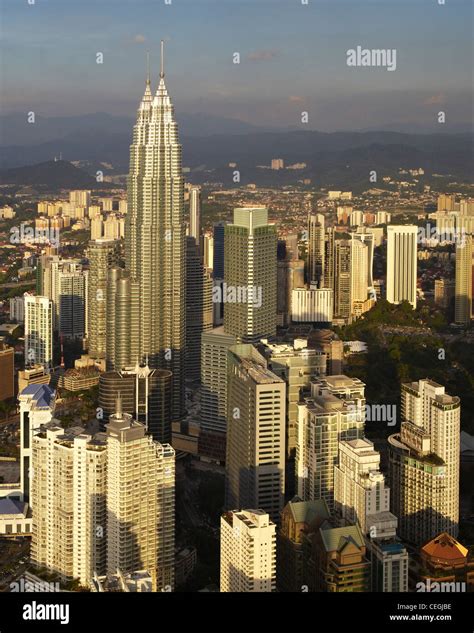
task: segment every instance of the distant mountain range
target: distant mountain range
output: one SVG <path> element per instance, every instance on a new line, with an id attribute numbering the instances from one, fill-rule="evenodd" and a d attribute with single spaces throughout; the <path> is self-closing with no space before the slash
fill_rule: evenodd
<path id="1" fill-rule="evenodd" d="M 400 167 L 425 169 L 427 180 L 433 173 L 450 175 L 451 180 L 469 181 L 474 173 L 474 136 L 471 132 L 426 134 L 410 134 L 393 131 L 342 132 L 326 133 L 299 129 L 287 131 L 256 127 L 236 120 L 198 114 L 178 116 L 183 153 L 183 165 L 190 168 L 189 180 L 193 182 L 218 181 L 232 185 L 233 170 L 228 163 L 236 163 L 240 173 L 241 183 L 254 182 L 258 184 L 289 183 L 302 178 L 310 178 L 313 184 L 321 186 L 353 186 L 355 181 L 368 185 L 368 172 L 376 170 L 378 179 L 385 175 L 394 175 Z M 100 113 L 75 117 L 36 118 L 36 123 L 28 123 L 25 116 L 16 114 L 0 116 L 1 159 L 0 168 L 11 168 L 48 162 L 61 154 L 63 161 L 57 161 L 64 166 L 69 161 L 80 161 L 85 170 L 93 175 L 97 169 L 103 169 L 104 173 L 121 174 L 128 172 L 129 154 L 133 119 Z M 269 165 L 271 158 L 284 158 L 286 165 L 294 163 L 307 163 L 303 170 L 282 170 L 274 172 L 256 167 L 260 165 Z"/>
<path id="2" fill-rule="evenodd" d="M 0 170 L 0 183 L 21 186 L 30 186 L 34 188 L 50 190 L 67 189 L 105 189 L 113 186 L 108 183 L 98 183 L 90 174 L 66 161 L 59 160 L 57 161 L 49 161 L 33 165 L 29 165 L 17 168 L 5 169 Z"/>

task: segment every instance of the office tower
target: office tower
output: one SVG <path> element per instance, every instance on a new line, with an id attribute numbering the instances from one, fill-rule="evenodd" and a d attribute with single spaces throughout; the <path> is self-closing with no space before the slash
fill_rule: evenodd
<path id="1" fill-rule="evenodd" d="M 107 429 L 107 572 L 110 576 L 118 571 L 124 574 L 139 570 L 146 570 L 151 574 L 154 592 L 174 588 L 174 536 L 175 454 L 171 445 L 157 443 L 146 432 L 145 426 L 133 420 L 132 416 L 122 412 L 119 398 L 115 413 L 110 416 Z"/>
<path id="2" fill-rule="evenodd" d="M 339 442 L 339 458 L 334 470 L 334 490 L 335 512 L 344 524 L 358 524 L 366 538 L 367 554 L 372 566 L 372 591 L 395 592 L 408 590 L 408 552 L 396 534 L 397 518 L 389 512 L 390 502 L 390 490 L 385 485 L 385 479 L 380 470 L 380 454 L 374 450 L 373 443 L 364 438 Z"/>
<path id="3" fill-rule="evenodd" d="M 414 225 L 391 225 L 387 227 L 388 240 L 387 253 L 387 300 L 391 303 L 398 304 L 405 300 L 409 302 L 414 310 L 416 309 L 417 301 L 417 251 L 418 227 Z"/>
<path id="4" fill-rule="evenodd" d="M 134 366 L 140 358 L 140 339 L 136 334 L 139 328 L 139 297 L 140 289 L 139 282 L 131 278 L 130 271 L 114 266 L 108 271 L 107 282 L 106 321 L 106 363 L 107 369 L 119 371 L 125 368 Z M 149 362 L 149 358 L 146 354 L 142 362 Z M 172 350 L 168 350 L 169 355 L 172 355 Z"/>
<path id="5" fill-rule="evenodd" d="M 189 190 L 189 236 L 193 237 L 199 248 L 199 244 L 201 235 L 201 188 L 198 186 L 192 186 Z"/>
<path id="6" fill-rule="evenodd" d="M 392 510 L 399 520 L 399 534 L 402 539 L 418 546 L 444 531 L 455 537 L 458 533 L 459 509 L 460 429 L 460 397 L 447 395 L 444 387 L 427 379 L 402 385 L 402 420 L 400 432 L 389 437 L 389 481 L 392 494 Z"/>
<path id="7" fill-rule="evenodd" d="M 265 360 L 251 344 L 244 344 L 231 347 L 228 353 L 228 412 L 226 466 L 226 508 L 249 507 L 261 508 L 270 515 L 272 521 L 278 522 L 283 503 L 285 475 L 285 427 L 286 391 L 284 381 L 268 370 Z"/>
<path id="8" fill-rule="evenodd" d="M 220 542 L 220 592 L 272 592 L 276 590 L 276 527 L 267 513 L 260 509 L 225 512 L 221 517 Z"/>
<path id="9" fill-rule="evenodd" d="M 224 252 L 225 228 L 226 222 L 220 222 L 215 224 L 214 225 L 213 230 L 214 244 L 213 273 L 214 278 L 220 279 L 224 279 Z"/>
<path id="10" fill-rule="evenodd" d="M 86 207 L 90 206 L 91 200 L 91 190 L 75 190 L 69 192 L 69 202 L 71 206 L 76 207 Z"/>
<path id="11" fill-rule="evenodd" d="M 109 417 L 115 412 L 116 400 L 120 394 L 122 402 L 122 409 L 133 416 L 137 421 L 143 424 L 154 440 L 163 444 L 171 442 L 172 435 L 171 404 L 171 372 L 167 370 L 151 369 L 145 365 L 127 369 L 119 372 L 113 371 L 107 371 L 100 374 L 99 379 L 99 405 L 103 416 L 101 420 L 102 424 L 108 423 Z"/>
<path id="12" fill-rule="evenodd" d="M 0 339 L 0 375 L 2 379 L 0 383 L 0 402 L 13 398 L 15 392 L 14 369 L 14 348 L 9 346 Z"/>
<path id="13" fill-rule="evenodd" d="M 449 307 L 452 299 L 455 295 L 455 281 L 450 279 L 441 278 L 435 280 L 434 289 L 434 296 L 435 304 L 445 309 Z"/>
<path id="14" fill-rule="evenodd" d="M 364 227 L 358 227 L 356 232 L 351 234 L 352 241 L 359 241 L 366 245 L 367 245 L 367 286 L 370 290 L 373 286 L 373 273 L 374 251 L 374 234 L 368 229 Z"/>
<path id="15" fill-rule="evenodd" d="M 225 333 L 223 326 L 202 333 L 201 360 L 201 417 L 199 443 L 199 454 L 221 462 L 225 462 L 226 448 L 227 410 L 227 361 L 228 349 L 236 343 L 235 337 Z"/>
<path id="16" fill-rule="evenodd" d="M 336 515 L 349 524 L 358 524 L 365 535 L 369 531 L 371 524 L 371 515 L 389 511 L 390 490 L 386 488 L 384 475 L 380 471 L 380 453 L 374 450 L 373 443 L 364 438 L 355 440 L 339 442 L 339 457 L 334 469 L 334 503 Z"/>
<path id="17" fill-rule="evenodd" d="M 305 535 L 304 546 L 304 580 L 310 592 L 370 592 L 370 563 L 366 557 L 366 547 L 363 535 L 358 526 L 350 526 L 335 528 L 326 521 L 313 534 Z"/>
<path id="18" fill-rule="evenodd" d="M 329 226 L 326 230 L 324 265 L 324 288 L 334 289 L 335 245 L 335 229 Z"/>
<path id="19" fill-rule="evenodd" d="M 421 547 L 420 552 L 420 565 L 417 579 L 422 583 L 423 591 L 443 591 L 437 583 L 449 583 L 447 590 L 459 592 L 464 591 L 470 592 L 474 591 L 474 557 L 472 553 L 452 536 L 445 532 L 440 534 Z M 420 591 L 418 582 L 415 590 Z"/>
<path id="20" fill-rule="evenodd" d="M 185 243 L 186 231 L 184 215 L 184 185 L 181 163 L 181 149 L 173 106 L 164 82 L 163 57 L 157 93 L 152 97 L 149 78 L 147 78 L 145 92 L 138 109 L 131 148 L 128 182 L 128 208 L 125 231 L 125 261 L 128 274 L 117 282 L 117 305 L 115 309 L 117 319 L 124 318 L 128 325 L 123 332 L 116 322 L 115 339 L 120 347 L 119 351 L 111 352 L 109 358 L 113 358 L 115 371 L 148 359 L 149 367 L 172 370 L 172 415 L 174 420 L 181 419 L 184 413 L 186 285 L 185 272 L 186 247 Z M 121 337 L 135 342 L 125 345 L 119 341 Z M 128 292 L 128 306 L 125 296 L 119 294 L 123 291 Z"/>
<path id="21" fill-rule="evenodd" d="M 463 240 L 456 245 L 455 282 L 455 322 L 460 325 L 468 325 L 473 317 L 473 267 L 474 241 L 472 235 L 465 235 Z"/>
<path id="22" fill-rule="evenodd" d="M 336 240 L 334 247 L 334 316 L 343 319 L 348 320 L 351 315 L 351 246 L 350 240 Z"/>
<path id="23" fill-rule="evenodd" d="M 367 300 L 368 294 L 368 288 L 369 250 L 367 245 L 363 242 L 353 237 L 350 243 L 351 261 L 351 315 L 364 311 L 364 305 Z"/>
<path id="24" fill-rule="evenodd" d="M 20 296 L 9 299 L 10 311 L 10 321 L 15 321 L 19 323 L 24 323 L 24 296 Z"/>
<path id="25" fill-rule="evenodd" d="M 202 247 L 203 259 L 204 267 L 212 271 L 213 267 L 214 257 L 214 238 L 208 235 L 202 235 Z"/>
<path id="26" fill-rule="evenodd" d="M 42 364 L 48 372 L 53 368 L 53 303 L 47 296 L 34 296 L 25 292 L 25 368 L 34 364 Z"/>
<path id="27" fill-rule="evenodd" d="M 332 322 L 333 314 L 333 290 L 326 288 L 318 289 L 315 285 L 308 288 L 296 288 L 292 290 L 291 317 L 293 322 L 307 322 L 328 324 Z"/>
<path id="28" fill-rule="evenodd" d="M 325 501 L 321 499 L 314 501 L 303 501 L 297 496 L 286 504 L 281 515 L 281 525 L 277 535 L 277 584 L 279 591 L 300 593 L 304 589 L 304 579 L 303 542 L 305 534 L 315 531 L 324 522 L 331 518 Z"/>
<path id="29" fill-rule="evenodd" d="M 277 343 L 271 343 L 264 339 L 260 347 L 262 354 L 267 360 L 269 369 L 277 376 L 286 382 L 286 454 L 294 456 L 296 446 L 298 410 L 296 405 L 300 400 L 302 390 L 309 388 L 311 381 L 326 373 L 326 354 L 315 349 L 308 348 L 308 340 L 303 338 L 295 338 L 293 342 Z"/>
<path id="30" fill-rule="evenodd" d="M 275 224 L 268 224 L 268 213 L 265 207 L 234 208 L 234 223 L 225 225 L 225 266 L 224 275 L 227 286 L 236 292 L 240 289 L 246 290 L 246 301 L 225 302 L 224 313 L 224 327 L 226 332 L 235 336 L 244 343 L 258 342 L 259 338 L 275 336 L 276 330 L 277 302 L 276 298 L 277 264 L 277 238 Z"/>
<path id="31" fill-rule="evenodd" d="M 75 427 L 65 430 L 53 422 L 32 438 L 32 462 L 34 473 L 32 485 L 33 509 L 33 525 L 31 549 L 31 559 L 33 564 L 59 576 L 63 584 L 77 579 L 82 586 L 89 587 L 96 572 L 102 575 L 105 571 L 107 527 L 106 506 L 107 454 L 104 434 L 92 436 L 83 433 L 82 427 Z"/>
<path id="32" fill-rule="evenodd" d="M 285 326 L 291 322 L 292 314 L 292 293 L 294 288 L 304 288 L 304 260 L 286 259 L 277 263 L 277 303 L 278 325 Z"/>
<path id="33" fill-rule="evenodd" d="M 340 441 L 358 439 L 363 436 L 365 419 L 365 385 L 361 380 L 341 375 L 321 377 L 311 383 L 311 398 L 306 398 L 303 403 L 297 404 L 298 410 L 296 461 L 297 495 L 304 500 L 325 499 L 331 512 L 334 508 L 334 468 L 338 461 L 338 447 Z"/>
<path id="34" fill-rule="evenodd" d="M 325 249 L 325 217 L 321 214 L 310 214 L 308 217 L 308 257 L 307 261 L 308 265 L 308 283 L 321 287 L 323 280 Z"/>
<path id="35" fill-rule="evenodd" d="M 60 336 L 69 339 L 77 338 L 81 339 L 85 337 L 87 333 L 87 308 L 88 286 L 88 271 L 82 269 L 81 265 L 74 262 L 64 261 L 58 271 L 58 295 L 57 299 L 58 303 L 59 319 L 58 328 Z"/>
<path id="36" fill-rule="evenodd" d="M 43 424 L 49 423 L 52 419 L 54 411 L 55 401 L 55 393 L 47 384 L 32 384 L 20 391 L 18 397 L 20 412 L 20 487 L 21 500 L 33 507 L 33 502 L 31 498 L 32 462 L 32 445 L 33 437 Z"/>
<path id="37" fill-rule="evenodd" d="M 107 313 L 106 312 L 108 284 L 107 280 L 108 270 L 113 266 L 118 264 L 119 258 L 119 243 L 113 240 L 98 239 L 89 241 L 87 255 L 89 262 L 88 293 L 88 350 L 91 357 L 99 359 L 105 358 L 106 352 Z"/>
<path id="38" fill-rule="evenodd" d="M 186 241 L 186 363 L 186 379 L 193 381 L 199 380 L 201 364 L 201 339 L 202 333 L 211 330 L 213 326 L 212 278 L 209 270 L 204 267 L 200 253 L 199 245 L 194 236 L 187 236 Z"/>

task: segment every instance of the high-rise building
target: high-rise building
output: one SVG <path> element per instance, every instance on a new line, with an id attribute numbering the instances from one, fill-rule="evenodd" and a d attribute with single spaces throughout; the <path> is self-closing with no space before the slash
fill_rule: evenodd
<path id="1" fill-rule="evenodd" d="M 352 241 L 353 240 L 359 241 L 368 246 L 367 247 L 367 288 L 370 289 L 373 287 L 373 273 L 374 251 L 374 234 L 370 232 L 367 228 L 359 226 L 356 232 L 351 234 Z"/>
<path id="2" fill-rule="evenodd" d="M 329 226 L 326 230 L 325 248 L 324 267 L 324 287 L 334 290 L 335 286 L 334 284 L 335 264 L 335 229 Z"/>
<path id="3" fill-rule="evenodd" d="M 174 538 L 175 454 L 171 445 L 156 443 L 146 432 L 145 426 L 133 420 L 131 415 L 122 412 L 118 398 L 116 412 L 110 416 L 107 429 L 107 573 L 111 575 L 119 571 L 124 574 L 145 569 L 151 574 L 153 591 L 174 589 Z"/>
<path id="4" fill-rule="evenodd" d="M 145 92 L 138 109 L 131 148 L 128 182 L 128 207 L 125 232 L 125 258 L 127 273 L 117 282 L 115 340 L 120 347 L 120 351 L 111 352 L 109 358 L 113 360 L 113 369 L 118 370 L 148 360 L 150 367 L 172 370 L 172 415 L 174 420 L 180 420 L 184 414 L 186 307 L 185 297 L 186 229 L 184 214 L 184 184 L 181 162 L 181 147 L 172 103 L 165 84 L 162 55 L 162 63 L 157 93 L 152 97 L 149 78 L 147 78 Z M 124 345 L 121 341 L 125 340 L 134 341 Z"/>
<path id="5" fill-rule="evenodd" d="M 436 304 L 445 309 L 449 307 L 452 300 L 455 294 L 455 284 L 454 280 L 443 278 L 435 280 L 434 289 L 434 299 Z"/>
<path id="6" fill-rule="evenodd" d="M 388 242 L 387 249 L 387 301 L 394 304 L 398 304 L 405 300 L 409 302 L 414 309 L 416 309 L 417 301 L 417 249 L 418 227 L 414 225 L 391 225 L 387 227 Z"/>
<path id="7" fill-rule="evenodd" d="M 389 437 L 389 481 L 392 494 L 392 510 L 399 520 L 399 536 L 412 544 L 420 545 L 441 532 L 446 532 L 455 537 L 458 533 L 459 509 L 460 429 L 460 397 L 447 395 L 444 387 L 427 379 L 402 385 L 402 420 L 400 432 Z"/>
<path id="8" fill-rule="evenodd" d="M 133 416 L 137 421 L 143 424 L 154 440 L 163 444 L 171 442 L 172 436 L 171 403 L 171 372 L 167 370 L 151 369 L 147 366 L 137 366 L 119 372 L 107 371 L 100 374 L 99 381 L 99 405 L 103 415 L 102 420 L 104 424 L 108 422 L 109 418 L 115 411 L 116 399 L 120 394 L 122 401 L 122 409 Z"/>
<path id="9" fill-rule="evenodd" d="M 32 451 L 33 437 L 40 427 L 51 422 L 53 416 L 55 403 L 55 393 L 47 384 L 31 384 L 21 391 L 18 396 L 20 411 L 20 488 L 21 500 L 33 506 L 31 491 L 32 469 Z"/>
<path id="10" fill-rule="evenodd" d="M 32 465 L 34 474 L 32 483 L 33 521 L 31 556 L 33 564 L 56 574 L 63 583 L 77 579 L 82 586 L 89 587 L 95 573 L 101 574 L 105 573 L 106 559 L 107 522 L 106 507 L 107 456 L 104 434 L 93 436 L 84 434 L 82 427 L 73 427 L 66 430 L 57 425 L 53 421 L 32 438 Z"/>
<path id="11" fill-rule="evenodd" d="M 326 373 L 326 354 L 315 349 L 308 348 L 308 340 L 303 338 L 295 338 L 293 342 L 273 343 L 263 340 L 260 348 L 268 363 L 268 368 L 277 376 L 286 382 L 286 447 L 287 455 L 294 455 L 296 447 L 298 411 L 297 405 L 300 400 L 302 390 L 309 389 L 311 381 Z"/>
<path id="12" fill-rule="evenodd" d="M 296 259 L 286 259 L 277 263 L 277 303 L 278 325 L 283 326 L 289 325 L 292 317 L 292 293 L 295 288 L 304 288 L 304 261 Z"/>
<path id="13" fill-rule="evenodd" d="M 258 342 L 259 338 L 275 336 L 276 330 L 277 302 L 276 294 L 277 270 L 277 237 L 275 225 L 268 222 L 268 213 L 265 207 L 234 208 L 234 223 L 225 225 L 225 267 L 224 276 L 227 287 L 233 289 L 237 296 L 239 289 L 246 299 L 225 302 L 224 311 L 224 326 L 226 333 L 236 336 L 238 340 L 244 343 Z"/>
<path id="14" fill-rule="evenodd" d="M 226 473 L 226 509 L 241 507 L 254 507 L 261 508 L 268 513 L 274 522 L 278 522 L 283 503 L 285 475 L 285 413 L 286 405 L 285 382 L 267 369 L 267 363 L 251 344 L 241 344 L 230 348 L 228 354 L 228 399 Z"/>
<path id="15" fill-rule="evenodd" d="M 226 334 L 222 326 L 202 333 L 201 362 L 201 418 L 199 442 L 199 454 L 224 463 L 226 452 L 227 408 L 227 382 L 228 376 L 227 363 L 228 349 L 237 342 L 234 336 Z"/>
<path id="16" fill-rule="evenodd" d="M 302 501 L 299 497 L 295 497 L 284 506 L 281 516 L 281 524 L 277 536 L 277 583 L 279 591 L 300 593 L 304 588 L 304 579 L 303 542 L 305 533 L 313 532 L 324 522 L 330 519 L 330 515 L 326 502 L 322 499 L 314 501 Z"/>
<path id="17" fill-rule="evenodd" d="M 195 242 L 199 245 L 201 234 L 201 188 L 197 186 L 192 186 L 189 190 L 189 236 L 194 238 Z"/>
<path id="18" fill-rule="evenodd" d="M 307 288 L 294 288 L 292 291 L 291 316 L 293 322 L 297 323 L 301 322 L 320 323 L 327 324 L 332 322 L 333 316 L 333 290 L 328 288 L 317 288 L 315 284 Z"/>
<path id="19" fill-rule="evenodd" d="M 2 378 L 0 384 L 0 402 L 14 397 L 15 390 L 14 371 L 14 348 L 1 341 L 0 342 L 0 375 Z"/>
<path id="20" fill-rule="evenodd" d="M 16 321 L 19 323 L 24 323 L 24 299 L 23 295 L 18 297 L 14 297 L 9 299 L 10 309 L 10 321 Z"/>
<path id="21" fill-rule="evenodd" d="M 350 318 L 352 305 L 351 304 L 351 244 L 349 240 L 335 240 L 334 245 L 334 316 L 346 320 Z"/>
<path id="22" fill-rule="evenodd" d="M 58 329 L 60 336 L 68 339 L 85 338 L 87 331 L 88 270 L 83 270 L 81 265 L 74 262 L 64 261 L 58 271 L 58 295 L 57 299 L 59 316 Z"/>
<path id="23" fill-rule="evenodd" d="M 240 510 L 226 512 L 221 518 L 220 541 L 220 592 L 272 592 L 276 590 L 276 527 L 267 513 L 260 509 Z"/>
<path id="24" fill-rule="evenodd" d="M 119 259 L 118 242 L 113 240 L 98 239 L 89 241 L 87 255 L 89 262 L 88 297 L 88 348 L 90 357 L 101 359 L 105 358 L 106 352 L 107 311 L 106 310 L 108 281 L 107 283 L 108 269 L 117 264 Z"/>
<path id="25" fill-rule="evenodd" d="M 314 284 L 318 287 L 322 287 L 325 261 L 325 219 L 323 214 L 309 214 L 308 219 L 308 282 Z"/>
<path id="26" fill-rule="evenodd" d="M 47 296 L 34 296 L 25 292 L 25 368 L 34 364 L 42 364 L 48 372 L 53 368 L 53 303 Z"/>
<path id="27" fill-rule="evenodd" d="M 474 240 L 472 235 L 465 235 L 456 246 L 455 283 L 455 323 L 462 325 L 468 325 L 473 317 L 473 270 Z"/>
<path id="28" fill-rule="evenodd" d="M 71 207 L 89 207 L 91 202 L 91 190 L 75 190 L 69 192 L 69 199 Z"/>
<path id="29" fill-rule="evenodd" d="M 224 246 L 225 234 L 224 236 L 226 222 L 220 222 L 216 224 L 214 224 L 213 230 L 214 243 L 213 272 L 213 277 L 219 279 L 224 279 Z"/>
<path id="30" fill-rule="evenodd" d="M 201 339 L 202 333 L 211 330 L 213 326 L 212 276 L 209 270 L 204 267 L 200 253 L 199 245 L 194 236 L 187 236 L 186 241 L 186 363 L 186 379 L 193 381 L 199 380 L 201 364 Z"/>
<path id="31" fill-rule="evenodd" d="M 341 375 L 321 377 L 311 383 L 311 397 L 298 404 L 298 412 L 296 460 L 297 494 L 303 500 L 325 499 L 330 510 L 334 510 L 334 468 L 338 461 L 339 441 L 357 439 L 363 436 L 365 417 L 365 385 L 361 380 Z"/>

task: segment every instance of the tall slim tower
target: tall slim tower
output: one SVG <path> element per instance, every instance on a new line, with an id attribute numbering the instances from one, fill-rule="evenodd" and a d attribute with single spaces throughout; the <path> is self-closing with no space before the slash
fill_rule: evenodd
<path id="1" fill-rule="evenodd" d="M 53 367 L 53 303 L 48 297 L 42 296 L 33 296 L 25 292 L 25 367 L 35 364 L 40 364 L 44 366 L 48 373 Z"/>
<path id="2" fill-rule="evenodd" d="M 387 227 L 388 240 L 387 253 L 387 301 L 394 304 L 398 304 L 406 299 L 416 310 L 417 296 L 417 236 L 418 228 L 414 225 L 392 225 Z"/>
<path id="3" fill-rule="evenodd" d="M 225 299 L 224 314 L 224 326 L 226 333 L 234 335 L 244 343 L 256 343 L 263 337 L 273 337 L 276 333 L 277 299 L 277 238 L 275 225 L 268 222 L 268 210 L 264 207 L 234 208 L 234 222 L 225 226 L 225 252 L 224 275 L 229 297 Z M 242 290 L 246 290 L 245 296 Z M 239 299 L 241 293 L 243 298 Z"/>
<path id="4" fill-rule="evenodd" d="M 321 214 L 310 214 L 308 217 L 308 282 L 316 284 L 320 287 L 323 285 L 323 279 L 325 255 L 325 217 Z"/>
<path id="5" fill-rule="evenodd" d="M 148 359 L 150 367 L 172 370 L 172 419 L 180 419 L 184 412 L 185 312 L 185 253 L 184 184 L 181 163 L 181 148 L 173 107 L 164 81 L 163 42 L 160 78 L 156 95 L 152 96 L 149 76 L 147 80 L 145 92 L 139 107 L 131 146 L 128 185 L 128 208 L 125 233 L 125 255 L 126 267 L 129 272 L 131 289 L 136 282 L 138 300 L 129 308 L 137 313 L 137 319 L 132 319 L 132 325 L 116 318 L 115 339 L 136 339 L 136 357 L 131 358 L 115 355 L 115 370 L 122 370 L 116 363 L 119 357 L 129 365 Z M 123 332 L 116 326 L 123 322 L 125 328 Z M 135 353 L 130 345 L 130 355 Z"/>
<path id="6" fill-rule="evenodd" d="M 199 186 L 192 186 L 189 191 L 189 206 L 190 210 L 189 231 L 189 236 L 193 237 L 196 243 L 199 245 L 201 233 L 201 190 Z"/>
<path id="7" fill-rule="evenodd" d="M 461 325 L 468 325 L 473 317 L 473 265 L 474 243 L 472 235 L 466 235 L 463 240 L 458 243 L 456 247 L 455 297 L 455 322 Z"/>

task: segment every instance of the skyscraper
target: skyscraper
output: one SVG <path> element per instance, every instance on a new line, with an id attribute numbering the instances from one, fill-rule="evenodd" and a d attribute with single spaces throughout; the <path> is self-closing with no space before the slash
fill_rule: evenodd
<path id="1" fill-rule="evenodd" d="M 221 518 L 220 540 L 221 544 L 220 557 L 220 592 L 272 592 L 276 590 L 276 526 L 270 519 L 269 515 L 259 508 L 246 510 L 226 512 Z"/>
<path id="2" fill-rule="evenodd" d="M 201 232 L 201 188 L 197 186 L 192 186 L 189 190 L 189 236 L 193 238 L 199 247 Z"/>
<path id="3" fill-rule="evenodd" d="M 47 296 L 34 296 L 25 292 L 25 367 L 35 364 L 42 364 L 48 372 L 53 368 L 53 303 Z"/>
<path id="4" fill-rule="evenodd" d="M 387 227 L 388 240 L 387 251 L 387 301 L 394 304 L 398 304 L 405 300 L 409 302 L 415 310 L 417 303 L 417 249 L 418 227 L 414 225 L 391 225 Z"/>
<path id="5" fill-rule="evenodd" d="M 127 573 L 145 569 L 152 575 L 153 591 L 174 589 L 174 531 L 175 454 L 171 445 L 155 443 L 143 424 L 134 421 L 131 415 L 122 412 L 120 398 L 118 398 L 116 412 L 110 417 L 107 427 L 107 573 L 111 575 L 117 572 Z"/>
<path id="6" fill-rule="evenodd" d="M 336 240 L 334 244 L 334 316 L 346 320 L 350 319 L 351 313 L 351 246 L 349 240 Z"/>
<path id="7" fill-rule="evenodd" d="M 107 302 L 107 278 L 109 268 L 117 264 L 119 259 L 118 248 L 118 242 L 113 240 L 98 239 L 89 241 L 87 253 L 89 261 L 88 306 L 88 350 L 91 357 L 99 359 L 105 358 L 106 350 L 107 314 L 106 308 Z"/>
<path id="8" fill-rule="evenodd" d="M 460 240 L 456 247 L 455 282 L 455 323 L 462 325 L 468 325 L 473 317 L 473 268 L 474 240 L 472 235 L 464 235 L 462 240 Z"/>
<path id="9" fill-rule="evenodd" d="M 185 320 L 186 316 L 185 243 L 186 231 L 184 215 L 184 185 L 181 163 L 181 148 L 173 107 L 165 84 L 162 53 L 159 85 L 156 94 L 152 96 L 149 77 L 147 78 L 145 92 L 139 107 L 131 145 L 128 184 L 128 209 L 125 233 L 125 260 L 130 282 L 126 275 L 117 283 L 117 299 L 122 305 L 116 308 L 115 340 L 136 340 L 134 344 L 122 349 L 120 354 L 112 354 L 115 371 L 148 359 L 150 367 L 172 370 L 172 419 L 180 419 L 184 413 Z M 120 312 L 124 315 L 130 312 L 131 320 L 117 319 Z M 125 293 L 119 298 L 120 290 Z M 126 307 L 127 292 L 129 303 Z"/>
<path id="10" fill-rule="evenodd" d="M 321 214 L 310 214 L 308 217 L 308 282 L 321 287 L 323 280 L 325 257 L 325 217 Z"/>
<path id="11" fill-rule="evenodd" d="M 311 397 L 298 405 L 296 460 L 297 494 L 301 499 L 308 501 L 322 498 L 326 501 L 330 510 L 334 509 L 334 468 L 338 461 L 339 441 L 357 439 L 363 436 L 365 417 L 365 385 L 361 380 L 341 375 L 321 377 L 311 383 Z"/>
<path id="12" fill-rule="evenodd" d="M 460 427 L 460 398 L 446 394 L 444 387 L 430 380 L 426 379 L 402 385 L 402 422 L 400 432 L 389 437 L 389 481 L 392 494 L 392 510 L 399 520 L 399 534 L 401 538 L 419 546 L 444 531 L 455 537 L 458 533 L 459 511 Z"/>
<path id="13" fill-rule="evenodd" d="M 267 369 L 265 360 L 251 344 L 241 344 L 229 348 L 228 371 L 228 411 L 226 473 L 226 509 L 258 507 L 268 513 L 274 522 L 278 522 L 283 503 L 285 475 L 285 382 Z"/>
<path id="14" fill-rule="evenodd" d="M 224 326 L 226 333 L 236 336 L 239 341 L 251 343 L 258 342 L 259 338 L 275 336 L 276 330 L 277 303 L 276 296 L 277 266 L 277 238 L 275 225 L 268 222 L 268 210 L 264 207 L 234 208 L 234 222 L 225 226 L 225 266 L 224 275 L 227 288 L 232 289 L 237 297 L 237 300 L 226 301 L 224 307 Z M 242 295 L 246 299 L 238 301 L 238 292 L 243 290 Z"/>

